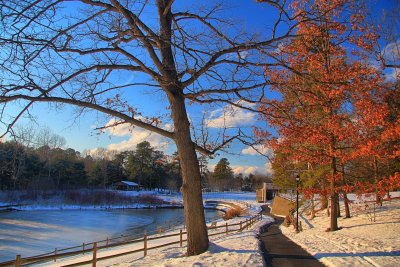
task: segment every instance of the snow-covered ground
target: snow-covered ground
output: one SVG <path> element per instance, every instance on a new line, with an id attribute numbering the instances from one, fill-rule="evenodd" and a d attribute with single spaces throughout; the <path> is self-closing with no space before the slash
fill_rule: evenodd
<path id="1" fill-rule="evenodd" d="M 207 252 L 197 256 L 185 257 L 186 247 L 178 248 L 174 247 L 151 252 L 150 256 L 135 260 L 126 260 L 125 262 L 113 265 L 114 267 L 143 266 L 157 266 L 161 267 L 184 266 L 254 266 L 263 266 L 263 258 L 259 250 L 259 243 L 257 236 L 260 227 L 265 224 L 273 220 L 269 217 L 265 217 L 262 221 L 257 222 L 251 229 L 239 233 L 235 233 L 227 236 L 223 235 L 210 238 L 210 246 Z"/>
<path id="2" fill-rule="evenodd" d="M 211 199 L 230 200 L 244 201 L 250 203 L 255 203 L 256 197 L 256 193 L 254 192 L 207 192 L 203 193 L 203 199 L 206 200 Z"/>
<path id="3" fill-rule="evenodd" d="M 305 213 L 300 216 L 304 231 L 296 234 L 292 226 L 288 228 L 281 226 L 283 233 L 303 247 L 319 260 L 328 266 L 400 266 L 400 198 L 384 202 L 383 206 L 375 208 L 375 222 L 371 212 L 366 212 L 364 203 L 353 196 L 349 196 L 362 204 L 352 204 L 353 217 L 349 219 L 339 218 L 339 225 L 343 229 L 333 232 L 325 232 L 329 225 L 329 219 L 326 215 L 326 211 L 319 212 L 314 220 L 307 220 Z M 268 217 L 257 223 L 251 228 L 240 233 L 210 237 L 210 246 L 208 251 L 198 256 L 185 257 L 186 247 L 181 248 L 177 245 L 148 251 L 147 258 L 140 253 L 113 259 L 98 263 L 98 266 L 113 266 L 117 267 L 142 266 L 263 266 L 263 259 L 259 249 L 259 243 L 257 236 L 260 226 L 273 221 Z M 205 193 L 204 199 L 232 201 L 253 204 L 249 214 L 256 214 L 259 210 L 259 204 L 254 201 L 255 193 Z M 168 196 L 170 201 L 181 202 L 179 194 L 174 196 Z M 242 217 L 229 220 L 230 224 L 246 219 Z M 373 204 L 369 203 L 368 211 L 373 211 Z M 390 195 L 397 198 L 400 193 L 396 192 Z M 115 251 L 105 251 L 102 253 L 115 253 Z M 134 248 L 117 248 L 121 250 Z M 152 246 L 158 244 L 153 242 Z M 62 262 L 57 261 L 56 265 Z M 86 256 L 90 258 L 90 253 Z"/>
<path id="4" fill-rule="evenodd" d="M 376 206 L 374 222 L 374 204 L 369 203 L 366 209 L 365 204 L 352 204 L 353 217 L 348 219 L 339 218 L 338 223 L 341 230 L 333 232 L 328 232 L 324 231 L 329 227 L 329 218 L 324 211 L 317 213 L 317 217 L 312 220 L 308 220 L 306 215 L 300 216 L 302 221 L 303 231 L 297 234 L 292 227 L 281 226 L 282 232 L 305 249 L 316 258 L 328 266 L 335 266 L 340 267 L 349 266 L 400 266 L 400 199 L 393 200 L 384 202 L 382 207 Z M 398 196 L 400 192 L 392 193 L 392 197 Z"/>
<path id="5" fill-rule="evenodd" d="M 329 219 L 326 215 L 325 211 L 318 213 L 316 218 L 311 221 L 306 219 L 304 214 L 302 217 L 304 232 L 296 234 L 292 227 L 288 228 L 281 226 L 283 233 L 303 247 L 319 260 L 328 266 L 340 267 L 345 266 L 400 266 L 400 199 L 384 202 L 383 207 L 376 207 L 375 222 L 373 220 L 373 213 L 366 213 L 364 204 L 353 205 L 354 216 L 349 219 L 339 219 L 339 226 L 344 229 L 334 232 L 324 232 L 329 224 Z M 188 258 L 184 257 L 185 248 L 169 248 L 157 251 L 150 257 L 127 261 L 114 265 L 119 267 L 136 266 L 245 266 L 263 266 L 263 260 L 258 248 L 257 232 L 260 226 L 271 221 L 271 218 L 265 218 L 262 222 L 257 223 L 251 230 L 238 234 L 211 239 L 210 248 L 206 253 Z M 232 200 L 239 196 L 241 201 L 248 199 L 252 204 L 257 205 L 249 196 L 224 194 L 221 198 L 217 193 L 212 193 L 204 198 Z M 372 200 L 373 196 L 366 197 L 359 199 L 353 195 L 349 197 L 356 201 Z M 391 197 L 398 197 L 400 193 L 391 193 Z M 369 204 L 368 211 L 372 210 L 373 204 Z"/>

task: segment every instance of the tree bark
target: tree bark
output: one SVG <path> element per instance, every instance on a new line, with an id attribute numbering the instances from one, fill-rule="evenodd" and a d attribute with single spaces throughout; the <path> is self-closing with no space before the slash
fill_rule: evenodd
<path id="1" fill-rule="evenodd" d="M 378 173 L 378 163 L 377 158 L 375 155 L 373 161 L 374 176 L 375 188 L 376 200 L 376 204 L 380 204 L 380 206 L 382 206 L 382 202 L 381 198 L 379 194 L 378 184 L 379 180 Z"/>
<path id="2" fill-rule="evenodd" d="M 336 157 L 332 157 L 331 162 L 331 178 L 330 185 L 331 201 L 330 205 L 331 209 L 330 216 L 330 231 L 334 231 L 338 230 L 338 225 L 337 221 L 338 215 L 338 209 L 337 211 L 338 205 L 337 206 L 338 199 L 338 195 L 336 191 L 335 190 L 335 178 L 337 174 Z"/>
<path id="3" fill-rule="evenodd" d="M 159 46 L 162 64 L 161 73 L 163 78 L 160 82 L 160 84 L 167 95 L 170 105 L 172 118 L 174 126 L 174 139 L 180 160 L 180 164 L 183 181 L 181 189 L 185 212 L 185 219 L 187 230 L 187 256 L 197 255 L 206 251 L 209 245 L 208 234 L 205 219 L 201 188 L 201 177 L 198 159 L 196 154 L 195 145 L 191 139 L 190 124 L 188 119 L 182 85 L 179 81 L 173 53 L 171 46 L 172 30 L 172 14 L 170 8 L 173 0 L 157 0 L 157 4 L 159 17 L 160 33 L 161 38 L 159 42 Z"/>
<path id="4" fill-rule="evenodd" d="M 344 190 L 343 193 L 344 204 L 345 212 L 345 217 L 343 218 L 349 218 L 351 217 L 350 212 L 349 205 L 349 201 L 347 195 L 347 194 Z M 342 179 L 343 185 L 346 185 L 345 171 L 344 164 L 342 164 Z"/>
<path id="5" fill-rule="evenodd" d="M 314 219 L 315 217 L 315 207 L 314 198 L 314 194 L 312 194 L 311 199 L 311 212 L 310 219 Z"/>
<path id="6" fill-rule="evenodd" d="M 340 202 L 339 195 L 338 193 L 337 203 L 336 201 L 337 209 L 337 217 L 341 217 Z"/>
<path id="7" fill-rule="evenodd" d="M 344 201 L 345 213 L 345 217 L 343 218 L 351 218 L 351 216 L 349 206 L 349 199 L 348 201 L 347 193 L 345 192 L 343 192 Z"/>
<path id="8" fill-rule="evenodd" d="M 189 120 L 187 116 L 185 104 L 183 96 L 179 93 L 174 94 L 172 93 L 168 95 L 171 106 L 172 118 L 173 118 L 175 134 L 175 141 L 180 158 L 181 168 L 183 179 L 183 183 L 181 190 L 183 197 L 187 230 L 187 240 L 188 244 L 187 251 L 187 256 L 196 255 L 205 252 L 208 248 L 208 241 L 209 243 L 205 220 L 202 196 L 201 187 L 201 176 L 197 157 L 194 144 L 191 139 Z"/>

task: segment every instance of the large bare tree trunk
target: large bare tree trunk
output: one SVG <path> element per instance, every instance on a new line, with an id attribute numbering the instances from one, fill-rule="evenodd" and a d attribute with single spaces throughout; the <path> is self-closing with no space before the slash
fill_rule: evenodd
<path id="1" fill-rule="evenodd" d="M 201 185 L 201 177 L 199 164 L 196 153 L 195 146 L 191 138 L 190 125 L 187 114 L 183 92 L 183 88 L 178 80 L 178 76 L 174 58 L 171 46 L 172 29 L 172 14 L 170 8 L 173 0 L 158 0 L 157 4 L 159 16 L 160 30 L 160 34 L 163 38 L 160 42 L 160 51 L 162 59 L 162 64 L 164 71 L 164 80 L 161 84 L 162 88 L 167 94 L 171 109 L 171 115 L 174 125 L 174 139 L 180 160 L 183 183 L 181 189 L 185 211 L 185 220 L 187 228 L 187 256 L 196 255 L 205 252 L 208 248 L 209 243 L 202 198 Z"/>
<path id="2" fill-rule="evenodd" d="M 187 236 L 188 248 L 187 252 L 188 256 L 200 254 L 208 249 L 208 241 L 209 243 L 205 220 L 201 188 L 201 176 L 197 157 L 194 144 L 191 139 L 190 127 L 183 96 L 177 90 L 175 94 L 173 93 L 168 95 L 171 105 L 172 117 L 174 122 L 175 132 L 175 142 L 177 146 L 178 154 L 180 155 L 183 180 L 182 190 L 185 212 L 185 217 L 187 229 Z"/>

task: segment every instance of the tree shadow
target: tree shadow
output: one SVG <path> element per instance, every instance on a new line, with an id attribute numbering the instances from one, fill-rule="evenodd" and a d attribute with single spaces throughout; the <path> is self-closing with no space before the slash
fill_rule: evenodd
<path id="1" fill-rule="evenodd" d="M 385 225 L 389 223 L 400 223 L 399 221 L 391 221 L 393 222 L 388 222 L 374 223 L 370 223 L 360 224 L 351 226 L 347 226 L 341 227 L 344 229 L 357 228 L 355 227 L 369 226 L 380 225 L 384 224 Z"/>
<path id="2" fill-rule="evenodd" d="M 326 257 L 382 257 L 389 256 L 391 257 L 396 256 L 400 256 L 400 251 L 398 250 L 394 251 L 386 252 L 370 252 L 350 253 L 318 253 L 314 255 L 315 258 L 320 259 Z"/>
<path id="3" fill-rule="evenodd" d="M 306 223 L 309 228 L 310 229 L 314 228 L 313 224 L 311 224 L 311 222 L 302 214 L 298 214 L 300 215 L 300 219 L 301 217 L 305 223 Z"/>
<path id="4" fill-rule="evenodd" d="M 209 248 L 208 250 L 213 253 L 218 253 L 227 252 L 244 253 L 254 253 L 254 250 L 250 250 L 236 249 L 228 249 L 224 247 L 217 245 L 214 243 L 210 242 L 209 244 Z"/>

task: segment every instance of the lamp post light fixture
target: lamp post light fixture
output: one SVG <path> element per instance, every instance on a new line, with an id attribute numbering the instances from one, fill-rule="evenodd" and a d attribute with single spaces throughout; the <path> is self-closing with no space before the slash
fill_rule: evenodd
<path id="1" fill-rule="evenodd" d="M 299 202 L 299 193 L 298 189 L 300 180 L 300 176 L 298 174 L 296 177 L 296 233 L 299 233 L 299 225 L 298 218 Z"/>

